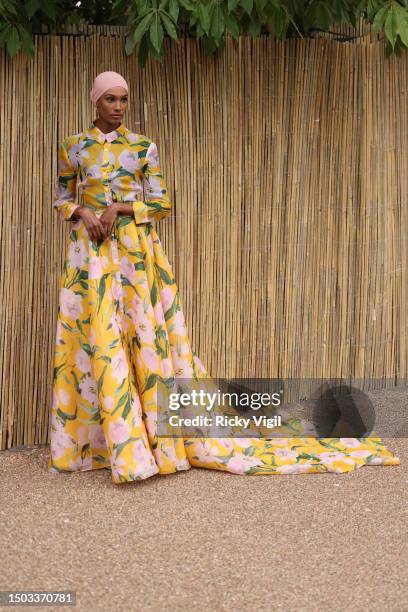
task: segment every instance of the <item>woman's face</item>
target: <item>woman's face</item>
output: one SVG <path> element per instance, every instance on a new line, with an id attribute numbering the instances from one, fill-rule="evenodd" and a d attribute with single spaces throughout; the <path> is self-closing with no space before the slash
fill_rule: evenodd
<path id="1" fill-rule="evenodd" d="M 122 122 L 124 113 L 126 109 L 128 100 L 128 94 L 124 88 L 120 87 L 115 87 L 104 92 L 97 102 L 97 106 L 99 117 L 108 123 L 115 124 Z"/>

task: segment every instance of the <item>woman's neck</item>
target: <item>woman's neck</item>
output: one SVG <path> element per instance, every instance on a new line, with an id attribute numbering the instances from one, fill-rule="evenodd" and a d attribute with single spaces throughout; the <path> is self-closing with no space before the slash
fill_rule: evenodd
<path id="1" fill-rule="evenodd" d="M 121 125 L 120 121 L 113 125 L 99 118 L 93 120 L 94 125 L 102 132 L 106 134 L 111 132 L 116 129 Z"/>

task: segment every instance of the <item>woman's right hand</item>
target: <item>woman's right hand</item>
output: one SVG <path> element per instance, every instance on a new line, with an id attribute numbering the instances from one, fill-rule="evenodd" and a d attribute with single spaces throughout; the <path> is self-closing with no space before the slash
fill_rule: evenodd
<path id="1" fill-rule="evenodd" d="M 91 240 L 95 242 L 102 241 L 105 239 L 104 230 L 103 226 L 99 219 L 91 209 L 85 206 L 81 206 L 75 210 L 75 214 L 77 217 L 82 219 L 87 230 L 89 236 Z"/>

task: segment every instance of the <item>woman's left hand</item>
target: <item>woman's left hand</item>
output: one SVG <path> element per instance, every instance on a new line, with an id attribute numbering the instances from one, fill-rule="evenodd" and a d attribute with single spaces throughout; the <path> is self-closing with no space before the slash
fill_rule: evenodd
<path id="1" fill-rule="evenodd" d="M 117 206 L 113 205 L 109 205 L 99 218 L 100 221 L 103 227 L 104 235 L 105 240 L 110 234 L 112 230 L 113 225 L 117 217 L 118 213 Z"/>

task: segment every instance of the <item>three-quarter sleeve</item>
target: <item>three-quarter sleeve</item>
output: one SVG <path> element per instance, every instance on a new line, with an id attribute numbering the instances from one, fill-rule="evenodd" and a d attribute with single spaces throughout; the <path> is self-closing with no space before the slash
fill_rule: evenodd
<path id="1" fill-rule="evenodd" d="M 76 221 L 76 218 L 71 218 L 75 211 L 80 205 L 76 201 L 77 172 L 74 167 L 69 157 L 65 142 L 64 140 L 59 146 L 58 153 L 58 175 L 55 186 L 54 199 L 53 207 L 60 215 L 64 220 L 71 221 Z"/>
<path id="2" fill-rule="evenodd" d="M 145 158 L 142 170 L 143 172 L 143 182 L 144 202 L 138 201 L 133 202 L 133 206 L 134 218 L 136 223 L 141 223 L 154 218 L 156 220 L 169 216 L 172 208 L 165 180 L 161 171 L 158 151 L 157 146 L 154 142 L 151 142 L 146 152 Z"/>

